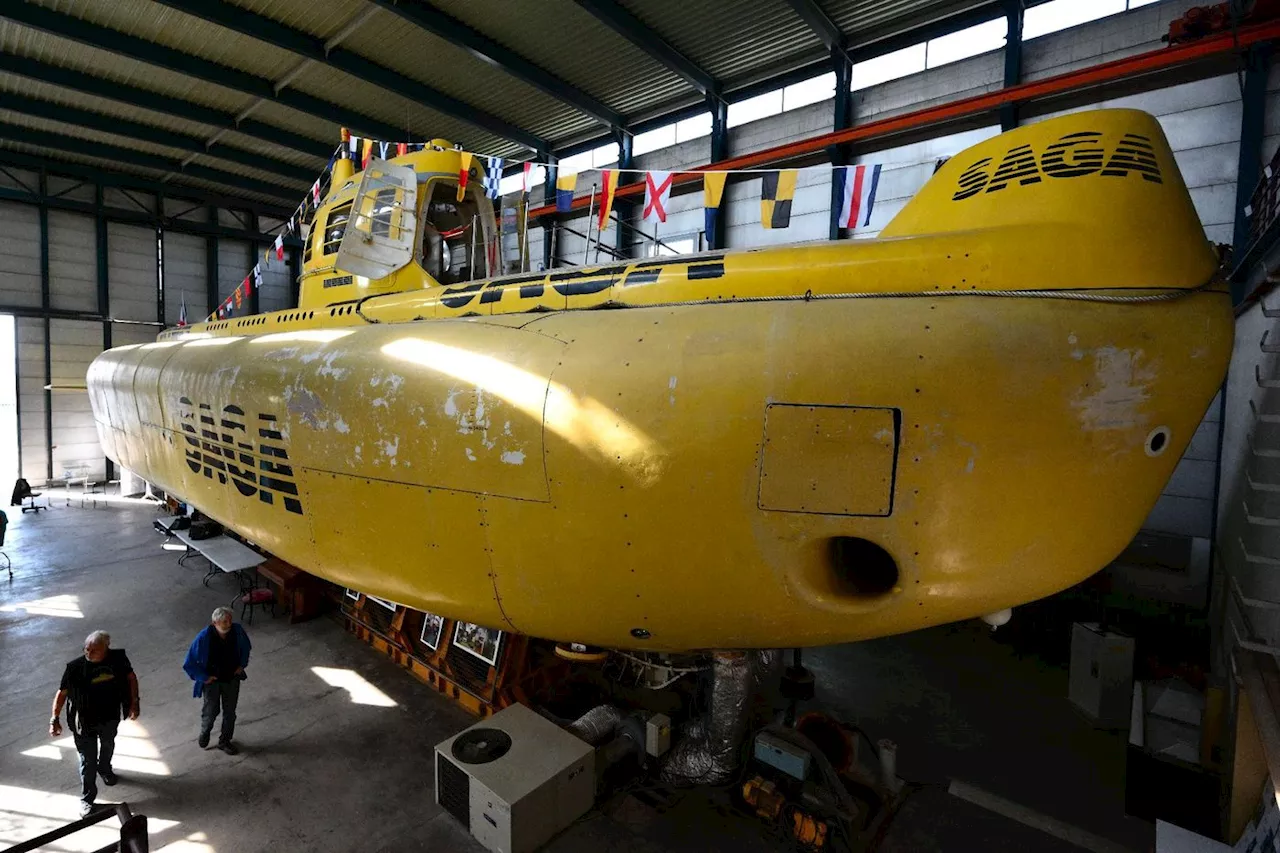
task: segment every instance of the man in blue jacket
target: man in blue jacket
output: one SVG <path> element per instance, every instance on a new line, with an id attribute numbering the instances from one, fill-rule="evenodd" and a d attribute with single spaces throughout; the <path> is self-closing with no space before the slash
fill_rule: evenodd
<path id="1" fill-rule="evenodd" d="M 236 755 L 238 750 L 232 742 L 241 680 L 248 678 L 245 672 L 249 659 L 251 646 L 249 637 L 240 625 L 233 622 L 233 612 L 228 607 L 219 607 L 213 611 L 210 624 L 197 635 L 189 648 L 183 668 L 194 681 L 193 697 L 203 698 L 202 725 L 197 744 L 202 748 L 208 747 L 213 726 L 221 710 L 223 719 L 217 748 L 230 755 Z"/>

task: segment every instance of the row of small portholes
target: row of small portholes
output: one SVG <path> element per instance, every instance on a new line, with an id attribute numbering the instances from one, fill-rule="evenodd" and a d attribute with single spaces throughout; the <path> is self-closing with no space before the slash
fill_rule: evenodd
<path id="1" fill-rule="evenodd" d="M 295 312 L 276 316 L 275 322 L 291 322 L 303 320 L 309 320 L 314 318 L 314 310 L 304 312 Z M 250 318 L 243 318 L 235 322 L 237 328 L 260 325 L 268 321 L 266 316 Z M 328 311 L 331 317 L 350 315 L 355 311 L 355 304 L 342 307 L 332 308 Z M 210 330 L 218 330 L 230 327 L 233 324 L 229 322 L 213 323 L 206 327 Z"/>

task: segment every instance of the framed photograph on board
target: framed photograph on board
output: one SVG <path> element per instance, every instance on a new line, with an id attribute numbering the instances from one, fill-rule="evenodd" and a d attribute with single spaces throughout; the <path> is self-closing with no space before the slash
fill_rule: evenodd
<path id="1" fill-rule="evenodd" d="M 395 612 L 398 606 L 396 603 L 370 595 L 367 595 L 368 599 L 393 612 Z"/>
<path id="2" fill-rule="evenodd" d="M 457 622 L 455 628 L 455 632 L 453 640 L 454 645 L 459 647 L 492 666 L 496 666 L 502 635 L 502 631 L 464 622 Z"/>
<path id="3" fill-rule="evenodd" d="M 424 611 L 424 619 L 421 634 L 421 642 L 433 651 L 437 650 L 440 642 L 444 621 L 443 617 Z"/>

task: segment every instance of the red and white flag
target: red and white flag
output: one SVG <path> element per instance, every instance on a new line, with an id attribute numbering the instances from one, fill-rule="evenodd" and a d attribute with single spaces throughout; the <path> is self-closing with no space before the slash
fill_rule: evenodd
<path id="1" fill-rule="evenodd" d="M 533 166 L 533 162 L 526 162 L 523 164 L 522 175 L 522 193 L 527 194 L 529 191 L 529 183 L 531 172 Z"/>
<path id="2" fill-rule="evenodd" d="M 321 198 L 320 197 L 320 180 L 317 178 L 312 187 L 312 195 L 315 206 L 319 206 Z"/>
<path id="3" fill-rule="evenodd" d="M 274 245 L 275 252 L 277 260 L 284 260 L 283 234 L 277 236 Z"/>
<path id="4" fill-rule="evenodd" d="M 643 222 L 665 223 L 667 218 L 666 207 L 669 201 L 674 174 L 670 172 L 660 171 L 651 171 L 646 173 L 645 180 L 646 191 L 644 205 Z"/>
<path id="5" fill-rule="evenodd" d="M 839 216 L 838 227 L 851 230 L 868 225 L 874 204 L 881 170 L 881 164 L 842 167 L 843 183 L 842 203 Z"/>

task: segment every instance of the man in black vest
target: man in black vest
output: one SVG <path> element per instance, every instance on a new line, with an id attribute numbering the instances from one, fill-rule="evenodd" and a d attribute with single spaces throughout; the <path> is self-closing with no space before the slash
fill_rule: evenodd
<path id="1" fill-rule="evenodd" d="M 63 706 L 67 703 L 67 725 L 74 738 L 79 757 L 79 770 L 82 782 L 80 815 L 88 815 L 93 809 L 97 794 L 96 776 L 100 775 L 107 786 L 115 785 L 118 780 L 111 767 L 117 729 L 122 716 L 137 720 L 139 713 L 139 698 L 137 678 L 124 650 L 109 649 L 110 636 L 104 631 L 95 631 L 85 639 L 84 656 L 68 663 L 54 699 L 49 731 L 53 738 L 62 734 L 60 717 Z"/>

